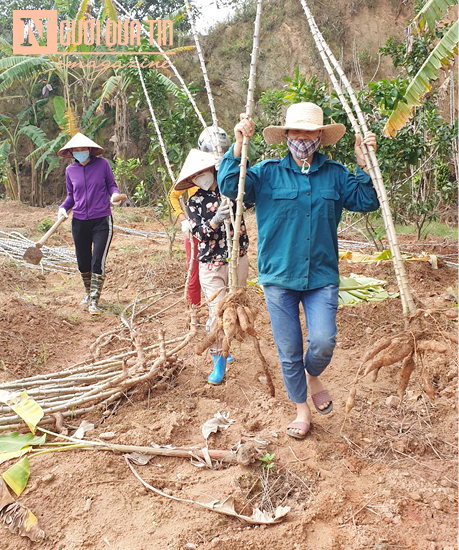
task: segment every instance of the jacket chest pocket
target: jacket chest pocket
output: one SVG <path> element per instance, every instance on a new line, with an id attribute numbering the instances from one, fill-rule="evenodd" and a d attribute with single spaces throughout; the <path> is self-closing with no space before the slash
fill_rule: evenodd
<path id="1" fill-rule="evenodd" d="M 337 206 L 336 200 L 337 202 L 340 197 L 338 192 L 333 188 L 319 190 L 320 196 L 320 211 L 326 219 L 331 219 L 336 220 L 336 214 L 335 210 Z"/>
<path id="2" fill-rule="evenodd" d="M 275 208 L 275 216 L 280 219 L 292 219 L 297 217 L 298 213 L 298 204 L 296 200 L 298 195 L 298 189 L 284 189 L 273 189 L 272 194 L 272 198 L 274 202 Z"/>

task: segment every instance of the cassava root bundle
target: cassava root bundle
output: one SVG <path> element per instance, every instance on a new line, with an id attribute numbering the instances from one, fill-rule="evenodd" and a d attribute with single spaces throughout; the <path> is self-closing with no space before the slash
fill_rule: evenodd
<path id="1" fill-rule="evenodd" d="M 216 342 L 221 342 L 222 354 L 226 359 L 229 354 L 231 342 L 234 339 L 240 342 L 244 341 L 248 335 L 255 348 L 255 350 L 262 364 L 268 386 L 270 390 L 270 394 L 274 397 L 275 391 L 269 371 L 269 367 L 262 353 L 259 345 L 258 338 L 254 325 L 255 317 L 255 308 L 250 308 L 249 296 L 247 288 L 238 287 L 233 289 L 220 300 L 218 302 L 214 309 L 214 314 L 217 321 L 217 326 L 215 330 L 210 333 L 200 342 L 194 348 L 195 353 L 199 355 L 203 353 Z M 218 294 L 210 300 L 211 301 L 216 298 Z"/>

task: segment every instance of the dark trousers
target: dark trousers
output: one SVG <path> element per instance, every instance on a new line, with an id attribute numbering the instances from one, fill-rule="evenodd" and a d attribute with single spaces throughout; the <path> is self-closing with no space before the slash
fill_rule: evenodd
<path id="1" fill-rule="evenodd" d="M 105 275 L 105 263 L 113 233 L 113 221 L 111 216 L 101 218 L 85 220 L 72 219 L 72 232 L 79 271 L 83 273 L 91 272 L 96 274 Z"/>

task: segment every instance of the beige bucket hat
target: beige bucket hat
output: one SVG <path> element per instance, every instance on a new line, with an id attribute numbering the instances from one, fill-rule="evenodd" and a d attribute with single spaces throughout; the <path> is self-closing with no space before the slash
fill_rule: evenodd
<path id="1" fill-rule="evenodd" d="M 196 186 L 191 180 L 192 177 L 199 173 L 209 169 L 215 167 L 216 159 L 213 153 L 204 152 L 197 149 L 191 149 L 184 163 L 175 185 L 174 190 L 184 190 Z"/>
<path id="2" fill-rule="evenodd" d="M 343 136 L 346 131 L 346 127 L 342 124 L 334 124 L 324 125 L 323 120 L 323 110 L 318 105 L 308 102 L 304 102 L 291 105 L 287 110 L 284 126 L 269 126 L 264 129 L 263 134 L 265 141 L 269 144 L 279 143 L 286 140 L 286 130 L 322 130 L 321 139 L 321 145 L 329 145 L 337 143 Z"/>
<path id="3" fill-rule="evenodd" d="M 105 150 L 89 138 L 79 132 L 72 137 L 68 143 L 57 152 L 57 155 L 66 158 L 72 158 L 72 149 L 78 147 L 88 147 L 90 150 L 90 156 L 98 156 L 103 154 Z"/>

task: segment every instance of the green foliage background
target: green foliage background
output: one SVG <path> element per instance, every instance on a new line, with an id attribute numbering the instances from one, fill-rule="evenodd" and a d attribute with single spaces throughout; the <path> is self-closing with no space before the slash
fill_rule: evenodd
<path id="1" fill-rule="evenodd" d="M 76 0 L 67 2 L 47 0 L 14 1 L 0 5 L 0 89 L 4 95 L 0 104 L 0 195 L 42 205 L 60 201 L 65 191 L 62 181 L 65 166 L 54 154 L 68 139 L 68 111 L 72 111 L 79 129 L 106 147 L 110 162 L 134 204 L 159 206 L 157 212 L 166 213 L 171 183 L 135 66 L 106 72 L 94 81 L 88 80 L 88 69 L 78 67 L 67 71 L 59 70 L 51 57 L 42 56 L 21 60 L 11 54 L 12 9 L 58 9 L 60 17 L 75 17 L 82 4 Z M 390 60 L 393 70 L 383 78 L 356 87 L 360 104 L 370 127 L 378 136 L 378 156 L 396 223 L 415 224 L 420 237 L 429 223 L 457 204 L 457 162 L 453 163 L 458 131 L 457 120 L 442 118 L 438 105 L 438 85 L 427 95 L 406 126 L 392 139 L 382 138 L 382 131 L 390 113 L 403 98 L 409 82 L 447 28 L 448 24 L 437 27 L 436 36 L 415 36 L 409 53 L 402 37 L 391 36 L 379 52 L 380 58 Z M 350 129 L 340 143 L 325 152 L 354 171 L 353 136 L 346 114 L 324 74 L 306 73 L 297 67 L 291 74 L 284 74 L 282 66 L 277 69 L 277 87 L 257 87 L 255 113 L 256 133 L 248 153 L 252 162 L 283 155 L 287 152 L 285 143 L 269 147 L 262 138 L 262 130 L 267 124 L 280 124 L 288 104 L 312 100 L 323 108 L 326 122 L 341 122 Z M 235 67 L 244 67 L 239 86 L 246 89 L 253 30 L 254 0 L 220 0 L 234 9 L 231 26 L 216 25 L 201 41 L 212 86 L 216 93 L 219 121 L 235 120 L 244 103 L 241 97 L 239 106 L 220 96 L 225 87 L 225 71 L 232 71 L 233 86 Z M 176 175 L 191 147 L 195 146 L 202 127 L 186 95 L 170 70 L 144 69 L 142 75 L 159 124 L 173 171 Z M 196 54 L 182 47 L 194 44 L 182 3 L 175 0 L 153 0 L 140 3 L 128 0 L 122 5 L 138 18 L 171 18 L 174 22 L 174 47 L 178 49 L 174 58 L 207 123 L 212 123 Z M 265 5 L 259 67 L 269 62 L 270 36 L 285 13 L 302 14 L 295 2 L 274 0 Z M 315 9 L 317 22 L 333 48 L 348 40 L 348 29 L 342 29 L 342 22 Z M 358 55 L 363 71 L 371 75 L 376 60 L 366 49 Z M 89 1 L 86 6 L 88 16 L 105 18 L 105 11 Z M 309 38 L 304 37 L 313 60 L 315 54 Z M 30 192 L 31 176 L 38 188 L 37 193 Z M 376 9 L 377 2 L 365 2 L 366 9 Z M 100 45 L 98 60 L 108 59 Z M 152 47 L 142 38 L 141 51 Z M 52 86 L 48 95 L 44 94 L 44 85 Z M 213 58 L 213 51 L 219 51 L 220 59 Z M 120 56 L 125 64 L 129 56 Z M 84 56 L 70 56 L 85 61 Z"/>

